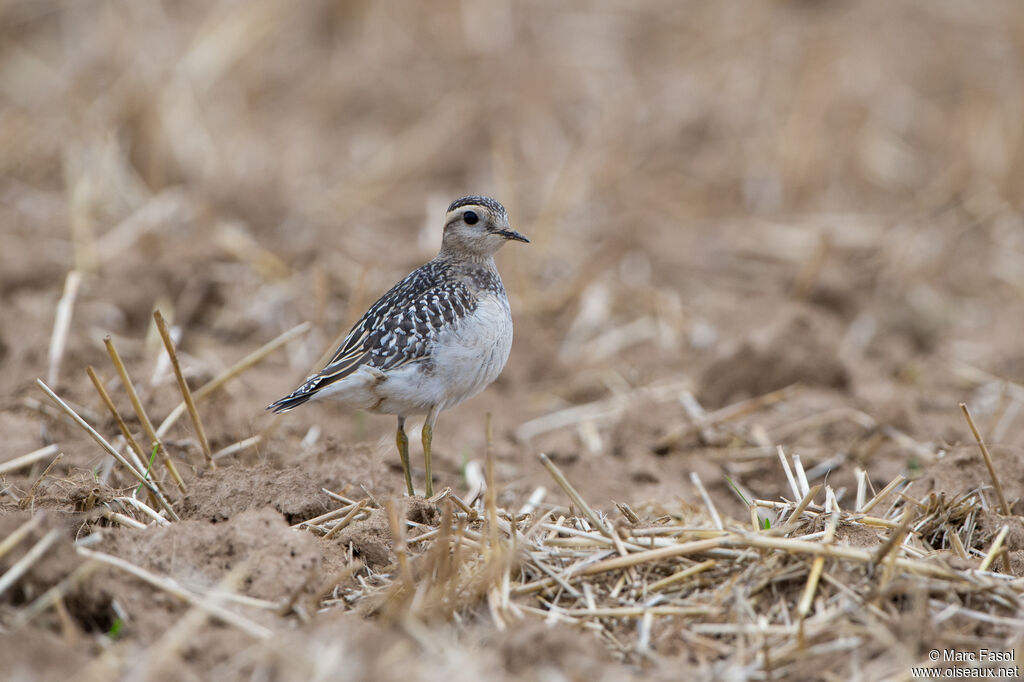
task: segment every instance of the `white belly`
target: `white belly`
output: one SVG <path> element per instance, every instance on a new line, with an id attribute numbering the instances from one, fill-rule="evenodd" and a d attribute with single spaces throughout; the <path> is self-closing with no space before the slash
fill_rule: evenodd
<path id="1" fill-rule="evenodd" d="M 491 296 L 481 300 L 474 314 L 462 322 L 457 329 L 439 338 L 433 352 L 433 379 L 444 386 L 445 395 L 441 409 L 447 409 L 479 393 L 497 378 L 507 362 L 513 338 L 512 321 L 507 299 Z"/>

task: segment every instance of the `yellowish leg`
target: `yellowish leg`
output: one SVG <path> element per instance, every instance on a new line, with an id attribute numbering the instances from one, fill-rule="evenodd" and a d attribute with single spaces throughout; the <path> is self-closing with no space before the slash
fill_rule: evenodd
<path id="1" fill-rule="evenodd" d="M 413 487 L 409 462 L 408 438 L 404 430 L 405 417 L 400 416 L 398 419 L 398 425 L 396 435 L 396 443 L 398 448 L 408 492 L 410 497 L 415 495 Z"/>
<path id="2" fill-rule="evenodd" d="M 431 449 L 433 426 L 437 417 L 437 411 L 435 407 L 428 412 L 422 431 L 422 442 L 424 454 L 426 481 L 426 498 L 433 497 L 431 459 Z"/>

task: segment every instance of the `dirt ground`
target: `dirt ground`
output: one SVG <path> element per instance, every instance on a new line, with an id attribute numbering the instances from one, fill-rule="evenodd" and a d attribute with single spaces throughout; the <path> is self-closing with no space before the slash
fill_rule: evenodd
<path id="1" fill-rule="evenodd" d="M 853 509 L 861 468 L 874 492 L 902 474 L 911 500 L 977 498 L 982 507 L 962 565 L 975 569 L 1005 523 L 1006 585 L 1024 590 L 1024 116 L 1024 7 L 1015 2 L 960 2 L 584 3 L 78 2 L 5 0 L 0 15 L 0 463 L 55 444 L 32 464 L 0 472 L 0 656 L 7 679 L 115 678 L 176 679 L 774 679 L 772 668 L 758 663 L 764 639 L 691 629 L 701 616 L 657 616 L 651 641 L 637 649 L 637 620 L 606 618 L 598 628 L 562 625 L 531 613 L 500 623 L 483 595 L 441 619 L 400 618 L 362 594 L 400 574 L 386 502 L 405 493 L 391 419 L 317 402 L 276 418 L 263 408 L 295 387 L 377 295 L 436 252 L 446 203 L 470 192 L 496 196 L 531 244 L 509 244 L 497 257 L 515 319 L 515 341 L 506 370 L 487 392 L 441 415 L 434 435 L 434 485 L 466 499 L 485 462 L 486 415 L 491 414 L 497 506 L 514 514 L 536 493 L 540 508 L 579 512 L 537 457 L 545 452 L 591 506 L 624 525 L 617 503 L 626 503 L 648 524 L 676 509 L 706 510 L 693 473 L 727 524 L 750 524 L 746 498 L 794 501 L 775 448 L 799 455 L 811 483 L 830 485 L 843 509 Z M 156 521 L 125 501 L 138 483 L 39 389 L 40 378 L 120 451 L 126 443 L 85 372 L 92 365 L 138 441 L 148 443 L 102 341 L 110 335 L 156 426 L 183 400 L 150 315 L 157 308 L 171 323 L 185 377 L 193 391 L 283 333 L 308 320 L 309 328 L 197 403 L 212 452 L 243 442 L 208 466 L 187 413 L 170 425 L 164 441 L 188 491 L 182 494 L 158 460 L 153 469 L 180 521 Z M 1023 651 L 1016 602 L 979 622 L 938 621 L 937 585 L 878 607 L 891 617 L 870 649 L 794 653 L 793 679 L 907 679 L 940 631 L 965 647 Z M 117 557 L 247 618 L 234 626 L 117 567 L 88 563 L 88 551 Z M 331 538 L 294 527 L 343 505 L 323 491 L 366 502 L 366 511 Z M 987 443 L 1011 514 L 1006 515 L 958 403 L 966 403 Z M 837 536 L 851 546 L 877 547 L 886 535 L 849 526 Z M 416 503 L 404 511 L 416 528 L 439 524 L 438 509 Z M 424 489 L 417 423 L 410 423 L 416 488 Z M 30 605 L 55 586 L 60 597 L 29 619 Z M 10 571 L 41 541 L 43 554 L 20 575 Z M 747 616 L 775 624 L 774 606 Z M 28 534 L 10 548 L 2 544 L 27 523 Z M 57 334 L 62 296 L 71 321 Z"/>

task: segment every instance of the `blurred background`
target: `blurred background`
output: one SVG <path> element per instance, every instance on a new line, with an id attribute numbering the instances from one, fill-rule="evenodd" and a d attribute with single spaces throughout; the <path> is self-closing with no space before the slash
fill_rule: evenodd
<path id="1" fill-rule="evenodd" d="M 160 574 L 212 586 L 239 556 L 259 557 L 244 593 L 289 606 L 263 614 L 283 635 L 267 648 L 217 624 L 195 630 L 176 602 L 131 579 L 102 573 L 69 597 L 68 609 L 0 642 L 0 660 L 16 661 L 25 679 L 77 677 L 98 651 L 125 670 L 167 648 L 168 622 L 197 634 L 173 661 L 173 679 L 252 679 L 259 660 L 269 680 L 342 661 L 367 679 L 455 678 L 469 658 L 485 674 L 570 670 L 580 679 L 619 679 L 657 661 L 630 649 L 638 625 L 617 620 L 619 641 L 574 628 L 468 617 L 484 596 L 467 595 L 466 620 L 434 629 L 433 659 L 419 645 L 427 630 L 390 630 L 340 598 L 305 628 L 287 610 L 330 575 L 352 575 L 354 554 L 368 563 L 358 582 L 383 580 L 393 544 L 381 506 L 405 490 L 393 442 L 394 420 L 317 403 L 275 419 L 263 408 L 295 387 L 376 297 L 439 249 L 444 208 L 462 194 L 488 194 L 500 200 L 530 244 L 511 244 L 497 256 L 515 318 L 516 338 L 506 371 L 486 392 L 441 416 L 434 436 L 434 485 L 467 497 L 485 454 L 485 414 L 492 414 L 499 506 L 515 512 L 533 495 L 544 512 L 568 502 L 535 457 L 546 452 L 593 507 L 626 524 L 612 502 L 629 503 L 645 522 L 707 523 L 694 472 L 721 513 L 748 525 L 746 499 L 792 497 L 775 450 L 800 455 L 811 484 L 831 484 L 843 509 L 853 509 L 857 470 L 867 471 L 868 496 L 902 474 L 915 504 L 931 493 L 994 508 L 990 478 L 956 404 L 967 401 L 989 444 L 1013 514 L 1024 515 L 1024 5 L 1017 0 L 687 2 L 675 0 L 429 2 L 285 0 L 0 0 L 0 463 L 55 443 L 33 463 L 0 474 L 0 526 L 10 532 L 40 508 L 90 542 Z M 118 428 L 84 374 L 93 364 L 123 415 L 133 414 L 102 343 L 112 336 L 154 422 L 162 421 L 181 399 L 151 318 L 157 307 L 172 324 L 186 378 L 195 389 L 282 333 L 308 321 L 310 330 L 198 404 L 219 468 L 207 472 L 191 422 L 180 418 L 165 440 L 190 489 L 184 498 L 163 478 L 184 523 L 141 531 L 104 523 L 95 516 L 136 483 L 79 429 L 58 415 L 34 383 L 41 376 L 119 448 Z M 808 679 L 879 679 L 900 673 L 939 638 L 991 645 L 992 632 L 1019 631 L 1016 610 L 986 623 L 952 620 L 933 583 L 879 580 L 880 570 L 865 579 L 836 572 L 852 629 L 821 623 L 837 639 L 801 662 Z M 709 679 L 762 674 L 754 659 L 777 647 L 762 636 L 701 637 L 686 619 L 659 618 L 654 639 L 663 680 L 699 663 Z M 784 602 L 802 589 L 805 561 L 765 578 L 763 602 L 711 598 L 743 623 L 791 626 Z M 340 543 L 287 528 L 336 507 L 321 488 L 374 501 L 374 511 Z M 1016 518 L 973 511 L 962 544 L 979 557 L 1005 522 L 1012 574 L 1024 573 L 1024 532 Z M 6 596 L 0 617 L 67 577 L 78 559 L 68 542 Z M 750 575 L 692 584 L 726 595 L 765 564 L 751 563 Z M 411 437 L 416 485 L 424 489 L 418 438 Z M 982 609 L 971 593 L 948 593 L 949 602 Z"/>
<path id="2" fill-rule="evenodd" d="M 516 341 L 507 371 L 490 391 L 442 417 L 436 439 L 444 482 L 457 485 L 461 465 L 481 453 L 484 412 L 493 412 L 501 476 L 518 496 L 546 477 L 531 455 L 549 451 L 598 499 L 692 494 L 683 473 L 696 468 L 726 491 L 714 452 L 749 453 L 728 463 L 740 480 L 763 474 L 759 458 L 776 443 L 803 448 L 812 462 L 856 459 L 881 483 L 965 437 L 955 404 L 969 399 L 1001 444 L 1018 448 L 1024 353 L 1019 344 L 1024 286 L 1024 9 L 1018 2 L 839 2 L 338 2 L 0 2 L 0 382 L 5 455 L 40 446 L 34 378 L 44 376 L 56 302 L 72 269 L 83 274 L 57 384 L 70 398 L 103 414 L 82 369 L 96 363 L 111 378 L 100 339 L 112 333 L 157 414 L 178 401 L 149 318 L 157 306 L 175 323 L 190 380 L 200 383 L 285 330 L 309 319 L 313 331 L 202 407 L 215 447 L 262 433 L 267 437 L 249 456 L 290 467 L 313 455 L 339 459 L 351 442 L 370 442 L 382 473 L 367 484 L 397 489 L 391 418 L 356 416 L 328 404 L 290 414 L 270 431 L 263 406 L 293 388 L 340 332 L 397 279 L 435 254 L 447 202 L 471 192 L 495 196 L 532 244 L 513 244 L 498 256 L 516 319 Z M 804 387 L 724 435 L 690 433 L 692 416 L 794 384 Z M 64 460 L 69 472 L 101 457 L 90 446 Z"/>

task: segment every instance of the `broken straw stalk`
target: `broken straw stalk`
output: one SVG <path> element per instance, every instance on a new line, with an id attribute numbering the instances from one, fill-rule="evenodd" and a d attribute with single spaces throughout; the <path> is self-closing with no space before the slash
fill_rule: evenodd
<path id="1" fill-rule="evenodd" d="M 976 441 L 993 484 L 1001 507 L 1001 513 L 1005 516 L 1011 516 L 1011 510 L 1004 493 L 991 456 L 986 444 L 974 422 L 966 403 L 960 403 L 960 408 Z M 1003 566 L 1006 573 L 1011 573 L 1011 566 L 1008 554 L 1003 554 Z M 986 562 L 992 563 L 987 557 Z"/>
<path id="2" fill-rule="evenodd" d="M 144 463 L 146 459 L 145 453 L 133 436 L 120 414 L 102 383 L 97 376 L 93 367 L 89 366 L 86 371 L 96 390 L 104 403 L 114 418 L 128 446 L 128 454 L 137 470 L 144 472 L 161 492 L 166 495 L 158 480 L 152 476 L 148 466 Z M 150 499 L 156 504 L 155 498 Z"/>
<path id="3" fill-rule="evenodd" d="M 161 461 L 172 477 L 183 494 L 187 494 L 187 489 L 183 481 L 160 438 L 156 433 L 131 380 L 127 370 L 111 338 L 108 334 L 104 339 L 104 343 L 134 410 L 150 442 L 156 447 Z"/>
<path id="4" fill-rule="evenodd" d="M 174 343 L 162 315 L 158 309 L 152 314 L 170 360 L 182 395 L 200 443 L 201 449 L 208 466 L 213 471 L 216 467 L 204 427 L 195 406 L 194 399 L 183 374 L 178 359 Z"/>
<path id="5" fill-rule="evenodd" d="M 51 444 L 24 455 L 9 460 L 0 464 L 0 475 L 5 474 L 30 466 L 36 462 L 54 455 L 58 452 L 58 448 L 56 444 Z"/>
<path id="6" fill-rule="evenodd" d="M 73 270 L 68 273 L 62 295 L 57 305 L 53 332 L 49 351 L 47 380 L 49 384 L 56 385 L 70 327 L 74 305 L 81 281 L 81 273 L 77 270 Z"/>

